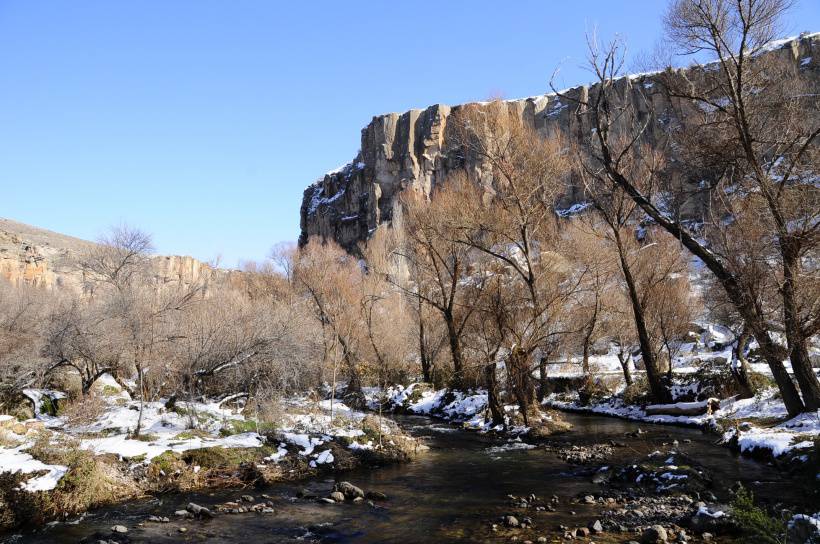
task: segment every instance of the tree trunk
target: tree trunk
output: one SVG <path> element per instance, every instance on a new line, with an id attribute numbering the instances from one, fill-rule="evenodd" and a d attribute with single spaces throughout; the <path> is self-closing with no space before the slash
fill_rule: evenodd
<path id="1" fill-rule="evenodd" d="M 631 360 L 631 354 L 625 357 L 622 349 L 619 349 L 618 358 L 622 368 L 624 375 L 625 382 L 627 386 L 632 385 L 633 381 L 631 370 L 629 367 L 629 364 Z"/>
<path id="2" fill-rule="evenodd" d="M 490 411 L 493 426 L 504 425 L 504 419 L 503 412 L 497 394 L 496 362 L 492 362 L 484 367 L 485 383 L 488 394 L 488 406 Z"/>
<path id="3" fill-rule="evenodd" d="M 628 290 L 629 297 L 633 311 L 633 315 L 646 374 L 652 396 L 657 403 L 672 403 L 671 393 L 663 382 L 655 360 L 652 345 L 646 324 L 643 310 L 635 281 L 632 275 L 631 269 L 626 259 L 619 235 L 615 231 L 615 236 L 618 247 L 619 257 L 622 270 Z"/>
<path id="4" fill-rule="evenodd" d="M 448 333 L 450 348 L 453 364 L 454 373 L 450 384 L 453 389 L 461 389 L 463 386 L 463 361 L 459 337 L 452 313 L 447 310 L 444 315 Z"/>
<path id="5" fill-rule="evenodd" d="M 582 358 L 582 369 L 587 383 L 591 383 L 592 377 L 591 375 L 589 359 L 590 345 L 592 341 L 592 337 L 594 333 L 598 315 L 598 306 L 597 293 L 596 296 L 596 303 L 595 310 L 592 315 L 583 339 Z"/>
<path id="6" fill-rule="evenodd" d="M 547 378 L 547 368 L 548 354 L 542 354 L 538 361 L 539 375 L 538 400 L 540 402 L 543 401 L 547 394 L 548 383 Z"/>
<path id="7" fill-rule="evenodd" d="M 607 145 L 603 139 L 600 124 L 596 133 L 602 145 L 601 151 L 604 165 L 611 179 L 629 195 L 635 203 L 639 206 L 660 226 L 676 238 L 712 272 L 721 284 L 730 300 L 750 327 L 771 370 L 785 405 L 790 416 L 795 416 L 804 411 L 805 407 L 795 386 L 778 356 L 774 344 L 768 334 L 768 327 L 751 294 L 741 286 L 737 276 L 728 270 L 714 253 L 708 250 L 680 224 L 667 218 L 655 208 L 649 200 L 616 169 L 615 162 Z"/>
<path id="8" fill-rule="evenodd" d="M 426 345 L 424 321 L 421 315 L 421 303 L 419 306 L 419 350 L 423 381 L 427 383 L 432 383 L 431 367 Z"/>
<path id="9" fill-rule="evenodd" d="M 135 428 L 134 433 L 134 437 L 138 437 L 140 435 L 142 422 L 144 411 L 144 403 L 145 395 L 143 375 L 142 367 L 139 363 L 136 367 L 137 368 L 139 385 L 140 393 L 140 399 L 138 419 Z"/>
<path id="10" fill-rule="evenodd" d="M 362 390 L 361 378 L 353 355 L 348 348 L 347 344 L 341 337 L 337 335 L 341 346 L 343 350 L 343 357 L 348 373 L 348 381 L 343 398 L 346 404 L 352 408 L 363 408 L 365 404 L 365 399 Z"/>
<path id="11" fill-rule="evenodd" d="M 790 416 L 794 417 L 806 409 L 794 383 L 785 368 L 778 354 L 778 350 L 774 343 L 771 339 L 764 325 L 753 323 L 752 327 L 754 331 L 754 335 L 760 347 L 761 352 L 770 367 L 773 377 L 778 385 L 784 403 Z"/>
<path id="12" fill-rule="evenodd" d="M 508 372 L 511 383 L 511 388 L 515 397 L 524 421 L 524 426 L 529 426 L 529 416 L 537 411 L 535 404 L 535 397 L 529 365 L 529 354 L 517 347 L 513 347 L 508 359 Z"/>
<path id="13" fill-rule="evenodd" d="M 745 351 L 748 345 L 751 336 L 748 329 L 745 325 L 736 342 L 733 352 L 733 363 L 731 367 L 731 371 L 740 389 L 740 398 L 753 398 L 756 392 L 750 378 L 751 369 L 745 355 Z"/>
<path id="14" fill-rule="evenodd" d="M 796 378 L 801 390 L 806 410 L 813 411 L 820 409 L 820 384 L 816 375 L 813 371 L 805 338 L 799 338 L 795 340 L 790 353 L 790 360 Z"/>
<path id="15" fill-rule="evenodd" d="M 355 364 L 346 357 L 348 369 L 348 382 L 345 389 L 344 398 L 347 403 L 351 398 L 357 402 L 362 400 L 358 397 L 362 397 L 362 390 L 361 381 L 358 370 L 356 368 Z"/>
<path id="16" fill-rule="evenodd" d="M 802 333 L 796 293 L 796 285 L 799 272 L 799 254 L 784 240 L 780 245 L 786 245 L 782 249 L 784 280 L 781 288 L 783 303 L 784 324 L 792 369 L 801 391 L 804 405 L 807 411 L 814 411 L 820 408 L 820 383 L 812 368 L 806 343 L 806 339 Z"/>

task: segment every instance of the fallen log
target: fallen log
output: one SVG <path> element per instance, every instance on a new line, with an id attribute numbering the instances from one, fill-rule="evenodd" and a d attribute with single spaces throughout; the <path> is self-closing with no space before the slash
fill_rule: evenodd
<path id="1" fill-rule="evenodd" d="M 710 398 L 703 401 L 693 402 L 683 402 L 671 404 L 663 404 L 646 406 L 645 410 L 646 416 L 655 415 L 686 416 L 708 415 L 720 409 L 720 400 L 716 398 Z"/>

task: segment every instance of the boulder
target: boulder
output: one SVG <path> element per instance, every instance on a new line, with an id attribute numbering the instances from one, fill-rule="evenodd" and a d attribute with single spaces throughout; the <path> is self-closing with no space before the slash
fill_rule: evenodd
<path id="1" fill-rule="evenodd" d="M 337 491 L 333 491 L 329 496 L 329 498 L 336 502 L 344 502 L 345 500 L 345 495 L 341 492 Z"/>
<path id="2" fill-rule="evenodd" d="M 188 503 L 186 510 L 196 516 L 201 517 L 211 518 L 215 515 L 208 508 L 200 506 L 194 503 Z"/>
<path id="3" fill-rule="evenodd" d="M 371 500 L 378 501 L 383 501 L 387 500 L 387 496 L 383 493 L 376 491 L 368 491 L 366 494 L 366 498 Z"/>
<path id="4" fill-rule="evenodd" d="M 335 491 L 341 492 L 345 498 L 351 500 L 360 497 L 364 498 L 365 494 L 362 489 L 346 481 L 343 481 L 336 484 L 333 489 Z"/>
<path id="5" fill-rule="evenodd" d="M 644 530 L 641 536 L 641 544 L 661 544 L 666 542 L 668 538 L 667 533 L 663 526 L 659 525 L 654 525 Z"/>

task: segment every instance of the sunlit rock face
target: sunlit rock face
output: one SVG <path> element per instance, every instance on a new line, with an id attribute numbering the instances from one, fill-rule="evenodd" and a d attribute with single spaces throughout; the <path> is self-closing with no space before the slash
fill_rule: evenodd
<path id="1" fill-rule="evenodd" d="M 425 109 L 376 116 L 362 131 L 360 151 L 354 159 L 341 169 L 328 173 L 305 189 L 301 207 L 301 245 L 314 235 L 333 240 L 350 251 L 355 251 L 357 244 L 366 240 L 375 229 L 392 219 L 397 203 L 397 195 L 407 187 L 428 195 L 434 187 L 459 170 L 477 183 L 492 185 L 492 172 L 476 158 L 460 158 L 453 140 L 453 130 L 447 122 L 461 107 L 438 104 Z M 597 93 L 597 85 L 587 86 L 581 85 L 562 92 L 567 98 L 549 94 L 504 102 L 510 114 L 522 119 L 544 136 L 559 134 L 569 141 L 577 141 L 592 130 L 590 116 L 578 115 L 573 100 Z M 665 150 L 667 127 L 674 122 L 678 113 L 664 93 L 656 90 L 657 74 L 639 74 L 622 78 L 615 83 L 618 100 L 635 104 L 639 116 L 652 116 L 644 137 L 644 144 Z M 762 55 L 766 55 L 785 68 L 796 79 L 820 89 L 820 32 L 779 42 Z M 681 213 L 696 218 L 705 206 L 702 192 L 692 191 L 699 194 L 680 204 Z M 569 180 L 559 207 L 567 208 L 581 201 L 582 195 L 577 182 Z M 683 177 L 682 183 L 696 184 L 698 180 Z M 697 79 L 696 69 L 692 68 L 690 78 Z M 667 157 L 669 163 L 674 163 L 674 157 Z"/>
<path id="2" fill-rule="evenodd" d="M 86 282 L 83 273 L 76 264 L 77 258 L 94 243 L 9 220 L 0 218 L 0 278 L 16 285 L 28 285 L 50 289 L 63 288 L 82 292 Z M 184 287 L 197 286 L 207 294 L 220 287 L 243 288 L 244 272 L 213 267 L 189 256 L 155 256 L 151 258 L 153 282 L 159 287 L 180 285 Z"/>

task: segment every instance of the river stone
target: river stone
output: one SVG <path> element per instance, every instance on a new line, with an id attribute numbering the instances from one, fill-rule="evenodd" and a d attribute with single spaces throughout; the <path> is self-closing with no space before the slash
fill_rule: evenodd
<path id="1" fill-rule="evenodd" d="M 251 495 L 242 495 L 241 498 L 243 501 L 251 503 L 255 502 L 255 498 Z"/>
<path id="2" fill-rule="evenodd" d="M 576 533 L 577 537 L 581 538 L 585 538 L 589 536 L 590 534 L 590 529 L 589 529 L 585 527 L 581 527 L 581 528 L 576 529 Z"/>
<path id="3" fill-rule="evenodd" d="M 665 529 L 660 525 L 654 525 L 644 530 L 641 536 L 641 542 L 644 544 L 657 544 L 666 542 L 668 537 Z"/>
<path id="4" fill-rule="evenodd" d="M 603 528 L 601 523 L 600 520 L 597 520 L 592 523 L 591 523 L 589 527 L 593 533 L 598 534 L 603 532 Z"/>
<path id="5" fill-rule="evenodd" d="M 508 515 L 504 517 L 504 522 L 505 526 L 512 528 L 516 528 L 520 525 L 519 521 L 516 517 L 511 515 Z"/>
<path id="6" fill-rule="evenodd" d="M 344 502 L 345 500 L 345 496 L 342 492 L 338 491 L 333 491 L 328 497 L 336 502 Z"/>
<path id="7" fill-rule="evenodd" d="M 372 500 L 379 501 L 383 501 L 387 500 L 387 496 L 383 493 L 376 491 L 368 491 L 366 495 L 366 498 Z"/>
<path id="8" fill-rule="evenodd" d="M 337 504 L 336 501 L 330 498 L 323 498 L 325 497 L 317 499 L 317 502 L 325 504 Z"/>
<path id="9" fill-rule="evenodd" d="M 340 492 L 344 494 L 345 498 L 349 499 L 353 499 L 357 497 L 364 497 L 365 495 L 364 491 L 358 487 L 348 482 L 345 481 L 337 483 L 334 487 L 334 491 Z"/>
<path id="10" fill-rule="evenodd" d="M 186 510 L 197 516 L 211 518 L 215 515 L 207 508 L 201 506 L 194 503 L 189 503 Z"/>
<path id="11" fill-rule="evenodd" d="M 122 525 L 114 525 L 111 529 L 113 533 L 117 533 L 124 534 L 128 532 L 128 528 Z"/>

